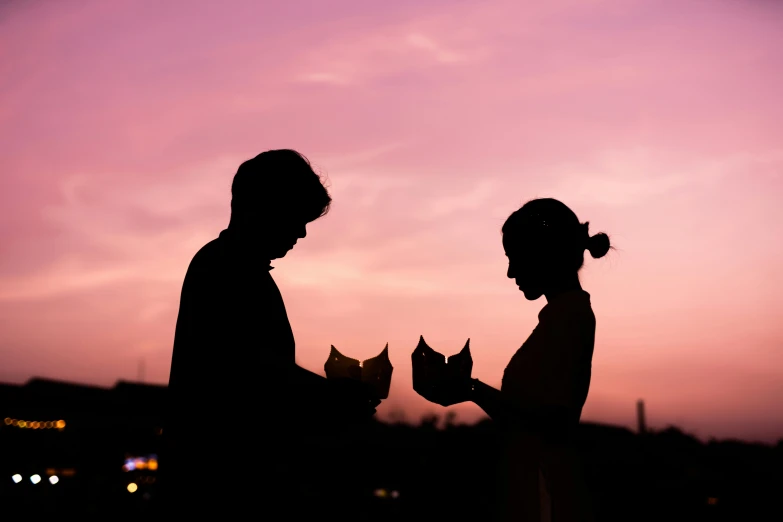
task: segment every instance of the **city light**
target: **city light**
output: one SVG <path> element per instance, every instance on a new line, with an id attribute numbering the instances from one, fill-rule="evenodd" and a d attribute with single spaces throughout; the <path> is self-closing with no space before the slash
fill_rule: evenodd
<path id="1" fill-rule="evenodd" d="M 33 421 L 10 418 L 4 418 L 4 424 L 8 426 L 37 430 L 38 429 L 55 429 L 62 430 L 66 427 L 66 423 L 64 420 L 50 421 Z"/>
<path id="2" fill-rule="evenodd" d="M 122 468 L 126 471 L 141 470 L 147 469 L 154 471 L 158 469 L 157 455 L 154 454 L 147 457 L 130 457 L 126 458 Z"/>
<path id="3" fill-rule="evenodd" d="M 41 480 L 41 479 L 40 475 L 36 474 L 35 474 L 30 477 L 30 481 L 35 485 L 37 485 Z"/>
<path id="4" fill-rule="evenodd" d="M 59 482 L 59 478 L 55 475 L 53 475 L 49 477 L 49 482 L 53 485 L 57 484 Z"/>
<path id="5" fill-rule="evenodd" d="M 49 476 L 57 475 L 61 475 L 69 477 L 75 475 L 75 470 L 71 468 L 60 468 L 62 469 L 54 468 L 46 468 L 46 475 Z"/>
<path id="6" fill-rule="evenodd" d="M 399 498 L 400 494 L 398 490 L 394 490 L 390 491 L 384 488 L 379 488 L 373 491 L 373 496 L 380 498 L 385 498 L 390 497 L 393 499 Z"/>
<path id="7" fill-rule="evenodd" d="M 23 477 L 19 474 L 15 474 L 12 476 L 12 480 L 16 483 L 18 484 L 19 483 L 23 480 Z"/>
<path id="8" fill-rule="evenodd" d="M 133 483 L 129 483 L 127 487 L 128 492 L 133 493 L 137 491 L 138 489 L 138 488 L 137 484 Z"/>

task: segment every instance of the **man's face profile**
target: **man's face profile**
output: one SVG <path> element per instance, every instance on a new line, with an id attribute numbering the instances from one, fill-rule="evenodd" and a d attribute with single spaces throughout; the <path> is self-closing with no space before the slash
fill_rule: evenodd
<path id="1" fill-rule="evenodd" d="M 271 224 L 267 238 L 267 242 L 271 259 L 276 259 L 284 257 L 289 251 L 293 249 L 299 239 L 306 237 L 306 226 L 308 222 L 302 218 L 294 218 L 275 224 Z"/>
<path id="2" fill-rule="evenodd" d="M 331 199 L 319 176 L 315 173 L 306 158 L 295 150 L 269 150 L 241 164 L 232 183 L 232 215 L 229 227 L 241 231 L 240 235 L 246 244 L 252 244 L 254 249 L 268 260 L 282 258 L 306 235 L 306 225 L 324 215 L 328 210 Z"/>
<path id="3" fill-rule="evenodd" d="M 252 210 L 246 213 L 245 229 L 249 232 L 247 235 L 270 260 L 282 258 L 297 244 L 298 240 L 306 237 L 306 227 L 309 222 L 302 212 L 295 208 L 289 207 L 278 207 L 264 211 L 260 209 Z"/>

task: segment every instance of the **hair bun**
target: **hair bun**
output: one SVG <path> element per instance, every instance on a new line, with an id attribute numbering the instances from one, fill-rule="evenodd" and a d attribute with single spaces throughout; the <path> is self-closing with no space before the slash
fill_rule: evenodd
<path id="1" fill-rule="evenodd" d="M 609 236 L 602 232 L 594 235 L 590 236 L 587 242 L 587 249 L 593 258 L 600 258 L 606 255 L 610 249 L 610 243 Z"/>

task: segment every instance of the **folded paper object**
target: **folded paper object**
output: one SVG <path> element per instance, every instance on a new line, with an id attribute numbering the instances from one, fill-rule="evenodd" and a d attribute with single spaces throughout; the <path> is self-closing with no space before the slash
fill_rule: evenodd
<path id="1" fill-rule="evenodd" d="M 420 336 L 420 340 L 412 355 L 413 387 L 416 392 L 429 400 L 435 399 L 438 385 L 445 380 L 471 379 L 473 363 L 468 340 L 460 352 L 447 358 L 442 354 L 434 350 L 424 341 L 423 336 Z"/>
<path id="2" fill-rule="evenodd" d="M 332 344 L 329 357 L 324 366 L 327 379 L 348 378 L 364 382 L 374 389 L 379 399 L 384 399 L 388 398 L 393 367 L 388 356 L 388 343 L 380 354 L 363 362 L 343 355 Z"/>

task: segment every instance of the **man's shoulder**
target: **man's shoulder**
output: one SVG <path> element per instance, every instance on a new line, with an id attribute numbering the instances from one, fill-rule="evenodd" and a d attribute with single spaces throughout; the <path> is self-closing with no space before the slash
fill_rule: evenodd
<path id="1" fill-rule="evenodd" d="M 219 237 L 208 242 L 198 250 L 191 260 L 187 270 L 187 277 L 191 279 L 206 274 L 214 273 L 215 270 L 219 270 L 223 264 L 223 255 Z"/>
<path id="2" fill-rule="evenodd" d="M 206 263 L 217 260 L 220 256 L 221 252 L 220 238 L 215 238 L 204 245 L 196 252 L 191 263 Z"/>

